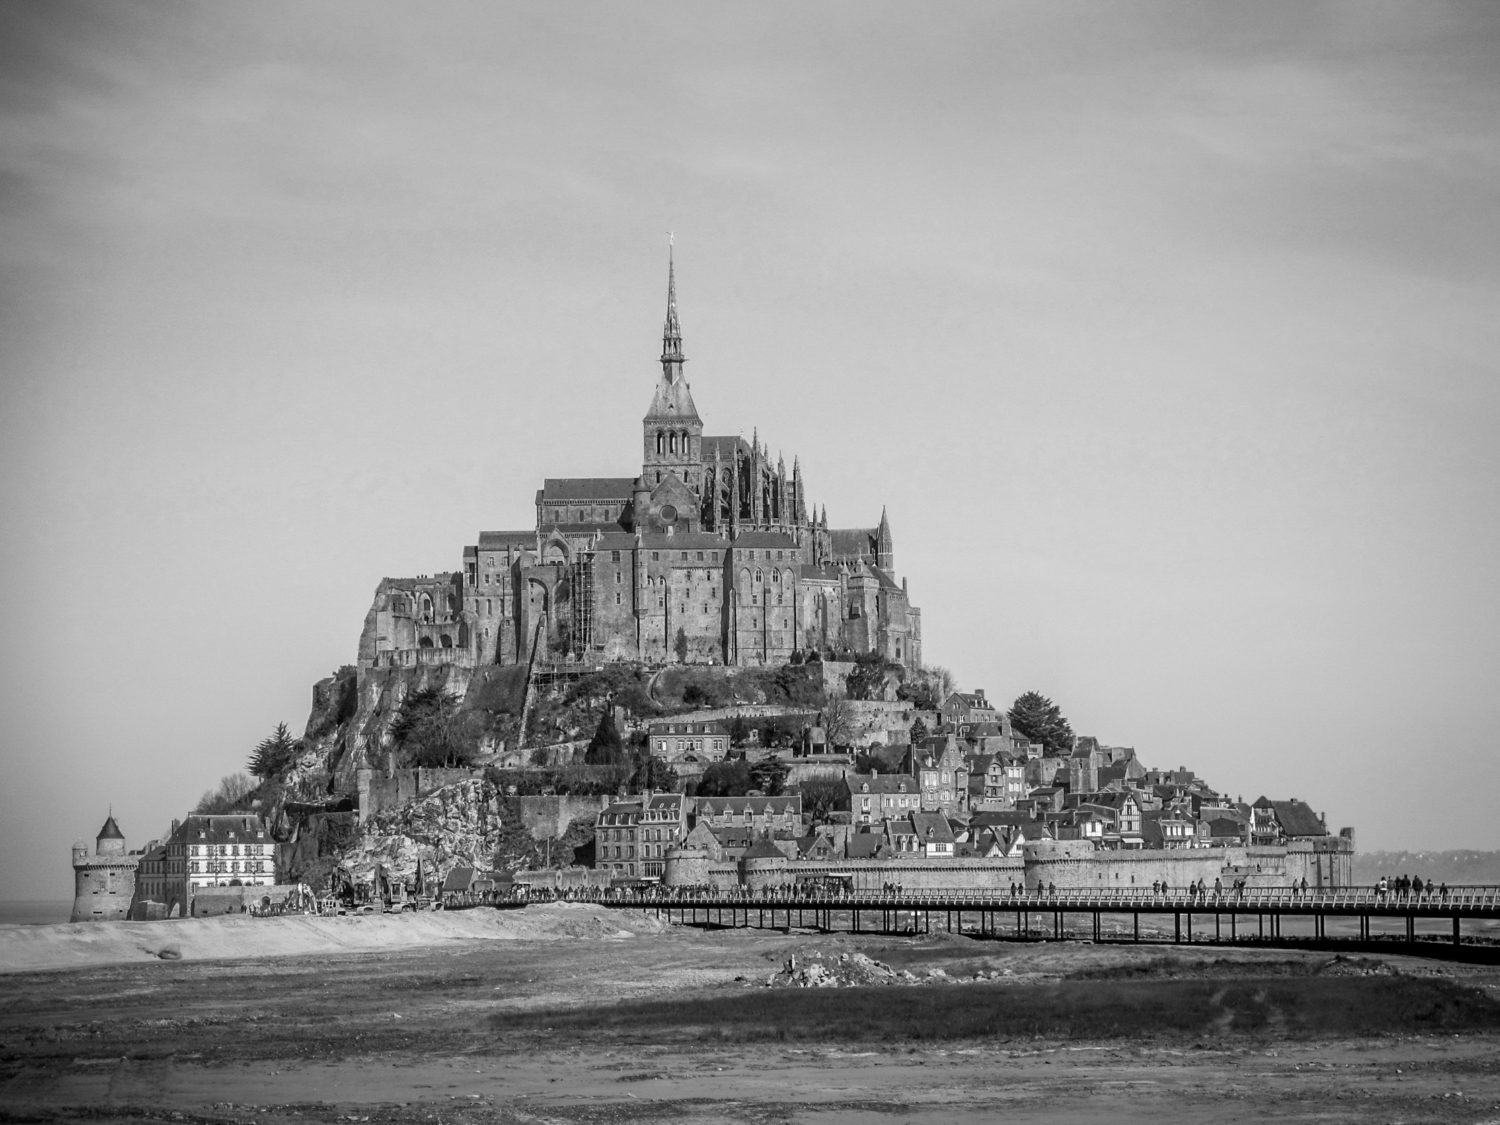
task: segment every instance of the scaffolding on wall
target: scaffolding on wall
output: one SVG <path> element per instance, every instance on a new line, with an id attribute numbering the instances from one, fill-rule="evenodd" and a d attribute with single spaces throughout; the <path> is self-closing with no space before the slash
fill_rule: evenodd
<path id="1" fill-rule="evenodd" d="M 574 561 L 570 573 L 572 604 L 572 632 L 573 648 L 580 657 L 586 654 L 593 648 L 593 602 L 592 559 L 581 558 Z"/>

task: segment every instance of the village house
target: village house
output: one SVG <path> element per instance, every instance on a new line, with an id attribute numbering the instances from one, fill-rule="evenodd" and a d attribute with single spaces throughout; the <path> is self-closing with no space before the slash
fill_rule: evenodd
<path id="1" fill-rule="evenodd" d="M 666 851 L 683 841 L 687 834 L 687 798 L 680 793 L 647 795 L 640 798 L 613 803 L 597 814 L 595 826 L 596 868 L 609 871 L 616 878 L 660 879 L 664 871 Z"/>
<path id="2" fill-rule="evenodd" d="M 694 800 L 694 821 L 715 828 L 744 828 L 755 834 L 794 837 L 801 834 L 803 813 L 801 793 L 770 797 L 699 797 Z"/>
<path id="3" fill-rule="evenodd" d="M 1320 839 L 1329 835 L 1325 821 L 1305 803 L 1295 798 L 1283 801 L 1274 801 L 1262 796 L 1251 805 L 1252 842 L 1256 845 L 1278 845 L 1294 840 Z"/>
<path id="4" fill-rule="evenodd" d="M 190 913 L 192 897 L 204 888 L 238 886 L 270 886 L 276 884 L 276 847 L 263 820 L 255 814 L 238 813 L 221 815 L 193 814 L 175 825 L 166 845 L 165 870 L 165 894 L 168 905 L 180 903 L 182 914 Z"/>
<path id="5" fill-rule="evenodd" d="M 917 779 L 903 774 L 846 775 L 843 780 L 847 792 L 852 823 L 860 824 L 878 824 L 890 818 L 921 810 L 921 798 Z"/>
<path id="6" fill-rule="evenodd" d="M 943 812 L 919 812 L 912 814 L 910 819 L 920 852 L 927 858 L 950 858 L 954 855 L 955 839 L 948 817 Z"/>
<path id="7" fill-rule="evenodd" d="M 670 762 L 683 759 L 716 761 L 725 758 L 729 747 L 729 731 L 727 725 L 719 721 L 687 721 L 678 720 L 652 723 L 648 729 L 649 753 Z"/>
<path id="8" fill-rule="evenodd" d="M 921 808 L 925 811 L 938 811 L 951 815 L 966 811 L 968 798 L 968 767 L 954 739 L 939 736 L 929 740 L 917 759 L 916 775 L 921 787 Z"/>
<path id="9" fill-rule="evenodd" d="M 939 707 L 945 728 L 952 726 L 961 734 L 968 727 L 977 723 L 999 723 L 1000 713 L 986 701 L 983 690 L 977 690 L 971 693 L 953 692 L 943 700 Z"/>

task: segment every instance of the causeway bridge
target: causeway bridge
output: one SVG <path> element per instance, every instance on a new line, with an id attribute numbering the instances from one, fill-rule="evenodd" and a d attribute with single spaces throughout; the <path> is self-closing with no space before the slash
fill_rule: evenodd
<path id="1" fill-rule="evenodd" d="M 1330 890 L 1255 889 L 1200 893 L 1174 889 L 1159 893 L 1124 890 L 1063 889 L 1006 894 L 974 890 L 805 893 L 794 890 L 750 894 L 709 888 L 644 888 L 573 897 L 606 906 L 650 910 L 673 924 L 711 928 L 803 929 L 829 933 L 922 934 L 945 932 L 995 940 L 1186 944 L 1212 943 L 1400 953 L 1500 963 L 1500 886 L 1464 886 L 1433 894 L 1399 895 L 1365 887 Z"/>

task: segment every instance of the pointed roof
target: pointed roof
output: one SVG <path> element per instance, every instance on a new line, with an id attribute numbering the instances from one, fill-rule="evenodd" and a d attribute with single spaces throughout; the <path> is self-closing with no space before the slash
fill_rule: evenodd
<path id="1" fill-rule="evenodd" d="M 107 818 L 96 839 L 118 839 L 122 840 L 125 838 L 119 828 L 111 812 Z"/>
<path id="2" fill-rule="evenodd" d="M 675 267 L 669 242 L 669 274 L 666 316 L 663 333 L 662 372 L 646 421 L 660 420 L 701 422 L 682 370 L 685 359 L 682 350 L 681 331 L 676 304 L 675 285 Z"/>
<path id="3" fill-rule="evenodd" d="M 675 267 L 672 242 L 669 237 L 669 275 L 666 318 L 664 325 L 664 339 L 663 358 L 666 359 L 670 353 L 673 358 L 681 360 L 681 332 L 676 305 L 675 286 Z"/>

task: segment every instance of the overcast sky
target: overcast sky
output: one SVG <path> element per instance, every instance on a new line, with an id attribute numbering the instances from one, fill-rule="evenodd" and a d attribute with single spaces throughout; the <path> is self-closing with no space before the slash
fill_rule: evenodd
<path id="1" fill-rule="evenodd" d="M 897 567 L 923 611 L 925 656 L 1003 702 L 1030 688 L 1054 697 L 1079 732 L 1136 748 L 1147 765 L 1193 768 L 1231 796 L 1302 797 L 1369 848 L 1500 847 L 1500 518 L 1500 8 L 1493 4 L 804 4 L 91 4 L 11 1 L 0 7 L 0 571 L 9 598 L 0 666 L 0 898 L 68 898 L 70 840 L 95 835 L 111 802 L 132 847 L 165 830 L 282 719 L 301 731 L 314 681 L 351 660 L 378 579 L 455 568 L 480 530 L 530 527 L 542 476 L 634 475 L 660 349 L 667 230 L 676 231 L 679 301 L 693 393 L 709 433 L 758 433 L 802 470 L 835 527 L 893 522 Z"/>

